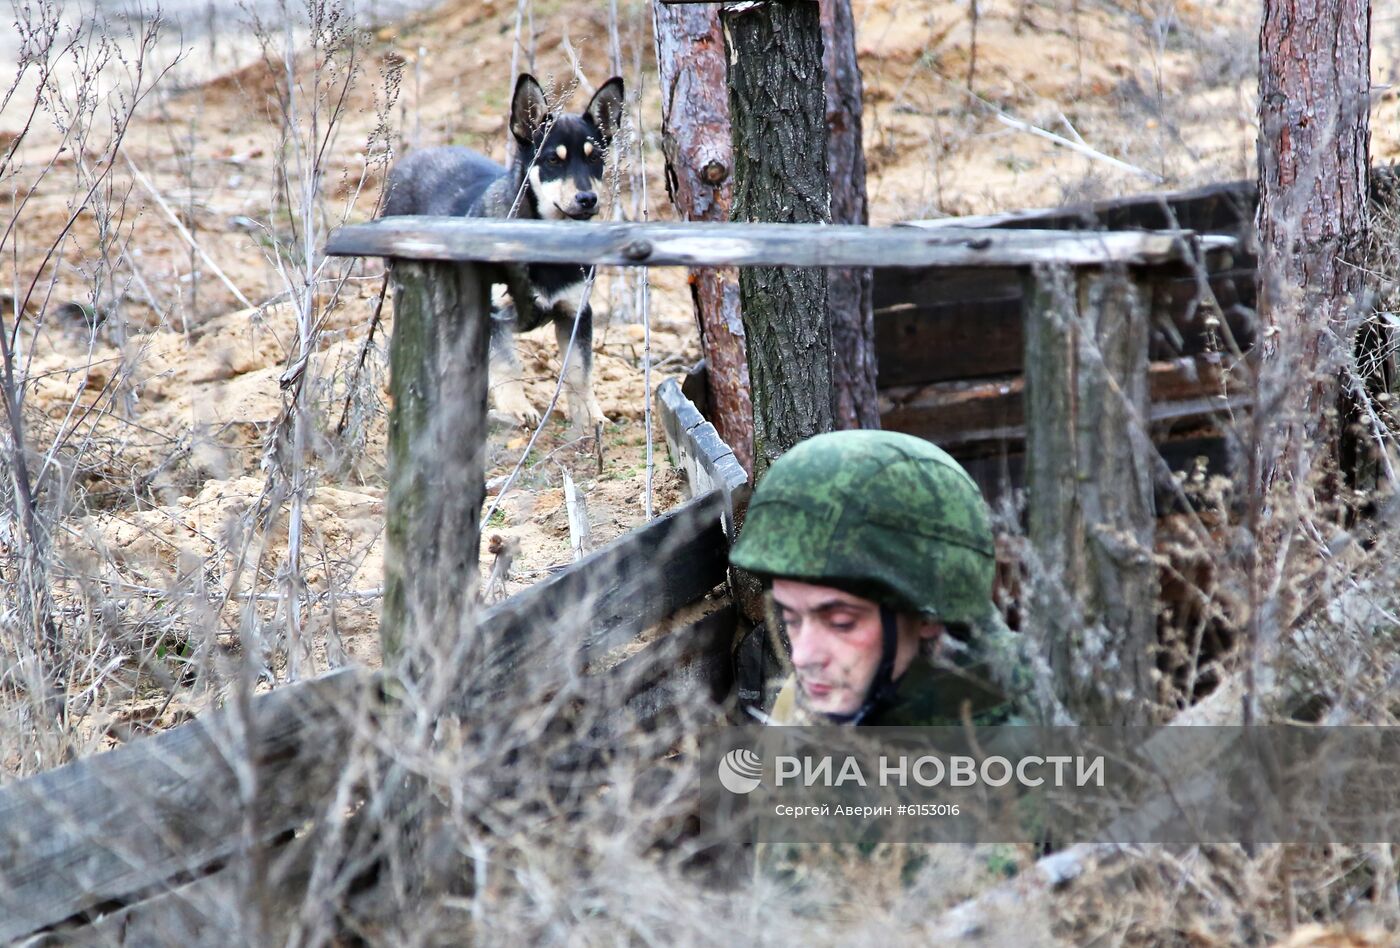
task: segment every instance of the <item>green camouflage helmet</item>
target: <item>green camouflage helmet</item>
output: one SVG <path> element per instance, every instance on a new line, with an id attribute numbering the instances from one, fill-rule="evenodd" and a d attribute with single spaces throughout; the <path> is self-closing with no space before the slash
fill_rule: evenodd
<path id="1" fill-rule="evenodd" d="M 840 588 L 900 610 L 925 614 L 945 623 L 974 627 L 986 620 L 991 609 L 994 551 L 987 508 L 977 486 L 958 463 L 934 444 L 906 434 L 878 431 L 844 431 L 819 435 L 798 444 L 774 463 L 754 493 L 740 539 L 730 554 L 733 565 L 763 576 L 787 578 Z"/>

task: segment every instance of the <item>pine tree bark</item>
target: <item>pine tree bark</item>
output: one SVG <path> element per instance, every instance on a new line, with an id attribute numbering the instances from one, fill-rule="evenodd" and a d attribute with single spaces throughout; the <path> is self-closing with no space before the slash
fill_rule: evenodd
<path id="1" fill-rule="evenodd" d="M 692 221 L 729 221 L 733 195 L 731 130 L 727 97 L 725 52 L 717 5 L 653 3 L 656 49 L 662 95 L 663 122 L 662 137 L 668 193 L 681 218 Z M 746 470 L 752 473 L 753 414 L 736 268 L 691 268 L 689 278 L 705 358 L 710 420 Z"/>
<path id="2" fill-rule="evenodd" d="M 724 12 L 735 161 L 734 220 L 809 223 L 830 221 L 821 24 L 816 0 L 768 0 L 757 5 Z M 747 267 L 740 272 L 740 292 L 754 409 L 754 476 L 756 481 L 777 457 L 806 437 L 832 430 L 831 331 L 826 309 L 828 280 L 823 269 Z"/>
<path id="3" fill-rule="evenodd" d="M 866 166 L 863 151 L 863 84 L 858 62 L 851 0 L 820 0 L 824 47 L 828 167 L 831 195 L 830 217 L 833 223 L 863 225 L 869 222 L 866 186 Z M 873 321 L 871 269 L 832 269 L 827 272 L 829 313 L 832 341 L 832 409 L 834 426 L 840 429 L 880 427 Z"/>
<path id="4" fill-rule="evenodd" d="M 1257 481 L 1266 488 L 1282 478 L 1301 487 L 1313 466 L 1334 461 L 1337 452 L 1339 381 L 1362 314 L 1363 273 L 1357 268 L 1365 242 L 1369 142 L 1370 0 L 1266 0 L 1260 34 L 1260 131 L 1258 151 L 1260 201 L 1257 220 L 1259 251 L 1258 286 L 1263 361 L 1259 410 L 1267 412 L 1258 451 Z"/>

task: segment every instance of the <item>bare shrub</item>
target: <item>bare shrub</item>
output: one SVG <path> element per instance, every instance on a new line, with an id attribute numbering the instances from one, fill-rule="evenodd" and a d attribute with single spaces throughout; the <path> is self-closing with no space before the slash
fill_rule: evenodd
<path id="1" fill-rule="evenodd" d="M 11 197 L 0 234 L 0 277 L 7 288 L 0 317 L 0 349 L 5 420 L 0 516 L 6 592 L 0 624 L 0 661 L 5 665 L 2 733 L 6 735 L 6 768 L 21 772 L 54 765 L 87 742 L 75 732 L 114 671 L 131 658 L 131 631 L 113 629 L 114 607 L 101 584 L 71 586 L 60 523 L 95 474 L 106 474 L 114 441 L 129 435 L 126 355 L 109 341 L 123 332 L 120 303 L 130 276 L 120 273 L 131 226 L 127 187 L 114 172 L 132 119 L 163 73 L 150 59 L 160 24 L 158 16 L 122 33 L 95 18 L 68 25 L 56 4 L 15 4 L 13 13 L 19 49 L 15 73 L 0 103 L 0 113 L 18 129 L 4 142 L 0 177 Z M 88 359 L 68 375 L 76 384 L 69 399 L 35 404 L 42 379 L 32 372 L 36 355 L 66 333 L 86 340 Z M 55 196 L 63 208 L 38 227 L 30 218 Z"/>

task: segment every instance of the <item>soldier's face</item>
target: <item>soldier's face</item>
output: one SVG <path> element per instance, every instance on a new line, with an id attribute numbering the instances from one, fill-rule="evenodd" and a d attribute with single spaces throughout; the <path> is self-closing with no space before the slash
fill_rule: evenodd
<path id="1" fill-rule="evenodd" d="M 878 603 L 834 588 L 775 578 L 771 591 L 791 647 L 791 658 L 803 703 L 811 710 L 828 714 L 852 714 L 861 707 L 881 659 L 882 633 Z M 893 677 L 897 681 L 916 655 L 921 639 L 937 637 L 942 631 L 941 624 L 921 620 L 913 616 L 901 615 L 898 619 L 898 635 Z"/>

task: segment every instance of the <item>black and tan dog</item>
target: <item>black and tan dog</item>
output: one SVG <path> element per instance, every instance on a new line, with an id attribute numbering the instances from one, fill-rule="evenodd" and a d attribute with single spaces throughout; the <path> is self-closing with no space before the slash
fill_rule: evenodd
<path id="1" fill-rule="evenodd" d="M 550 116 L 543 90 L 533 76 L 525 74 L 516 83 L 508 126 L 518 146 L 510 169 L 464 147 L 434 147 L 415 152 L 396 163 L 389 180 L 383 215 L 430 215 L 586 221 L 598 212 L 608 150 L 621 123 L 624 105 L 623 79 L 612 77 L 595 93 L 583 114 Z M 492 318 L 490 352 L 495 406 L 522 424 L 537 426 L 541 415 L 526 398 L 520 366 L 514 350 L 513 333 L 528 331 L 552 320 L 562 359 L 572 332 L 577 351 L 569 360 L 569 401 L 576 420 L 595 424 L 603 417 L 592 391 L 592 310 L 582 299 L 591 268 L 572 265 L 529 265 L 527 276 L 533 304 L 528 323 L 516 319 L 516 306 L 497 307 Z"/>

